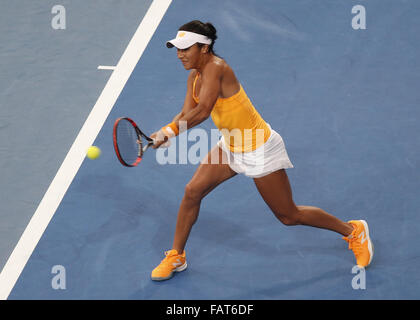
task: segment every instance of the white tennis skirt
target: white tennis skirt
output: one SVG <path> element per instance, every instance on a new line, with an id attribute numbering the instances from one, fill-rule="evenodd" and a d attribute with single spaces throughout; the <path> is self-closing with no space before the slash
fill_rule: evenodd
<path id="1" fill-rule="evenodd" d="M 231 152 L 225 142 L 223 136 L 220 139 L 217 144 L 226 154 L 227 161 L 231 169 L 236 172 L 252 178 L 259 178 L 281 169 L 293 168 L 293 165 L 290 160 L 287 153 L 283 139 L 278 133 L 269 126 L 271 131 L 271 134 L 268 140 L 260 147 L 250 152 Z"/>

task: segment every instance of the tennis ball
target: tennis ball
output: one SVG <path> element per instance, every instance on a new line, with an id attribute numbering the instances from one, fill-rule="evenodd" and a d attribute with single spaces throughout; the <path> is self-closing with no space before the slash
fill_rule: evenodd
<path id="1" fill-rule="evenodd" d="M 92 146 L 88 148 L 87 153 L 87 157 L 90 159 L 96 159 L 100 156 L 101 152 L 100 148 L 99 148 L 96 146 Z"/>

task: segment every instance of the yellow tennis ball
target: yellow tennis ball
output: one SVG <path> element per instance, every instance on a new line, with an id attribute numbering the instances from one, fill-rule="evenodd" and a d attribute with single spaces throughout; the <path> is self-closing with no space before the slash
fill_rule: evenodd
<path id="1" fill-rule="evenodd" d="M 96 159 L 100 156 L 101 152 L 100 148 L 99 148 L 96 146 L 92 146 L 88 148 L 87 153 L 87 157 L 90 159 Z"/>

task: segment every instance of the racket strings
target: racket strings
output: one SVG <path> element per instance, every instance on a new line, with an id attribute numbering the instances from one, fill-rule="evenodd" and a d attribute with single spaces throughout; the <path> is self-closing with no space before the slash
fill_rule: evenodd
<path id="1" fill-rule="evenodd" d="M 129 164 L 133 164 L 137 161 L 138 157 L 141 157 L 141 144 L 137 143 L 139 139 L 141 143 L 141 140 L 138 136 L 134 127 L 129 121 L 123 119 L 118 123 L 117 132 L 117 142 L 120 155 L 123 161 Z"/>

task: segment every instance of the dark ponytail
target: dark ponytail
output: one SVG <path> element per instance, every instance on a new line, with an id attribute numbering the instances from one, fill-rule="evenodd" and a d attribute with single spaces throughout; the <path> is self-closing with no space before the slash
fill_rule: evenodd
<path id="1" fill-rule="evenodd" d="M 212 42 L 209 46 L 209 52 L 215 55 L 216 55 L 214 51 L 214 45 L 215 41 L 217 38 L 217 32 L 215 28 L 211 22 L 204 23 L 198 20 L 194 20 L 185 24 L 179 28 L 179 31 L 187 31 L 196 33 L 201 34 L 206 36 L 212 40 Z M 198 43 L 199 46 L 202 46 L 203 44 Z"/>

